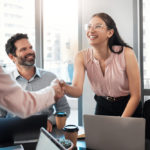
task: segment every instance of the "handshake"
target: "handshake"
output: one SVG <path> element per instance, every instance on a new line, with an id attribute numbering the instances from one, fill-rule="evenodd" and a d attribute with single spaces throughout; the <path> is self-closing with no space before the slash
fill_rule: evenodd
<path id="1" fill-rule="evenodd" d="M 58 79 L 54 79 L 51 83 L 52 88 L 55 90 L 55 97 L 54 98 L 56 102 L 61 98 L 64 96 L 65 92 L 65 87 L 66 83 L 63 81 L 59 81 Z"/>

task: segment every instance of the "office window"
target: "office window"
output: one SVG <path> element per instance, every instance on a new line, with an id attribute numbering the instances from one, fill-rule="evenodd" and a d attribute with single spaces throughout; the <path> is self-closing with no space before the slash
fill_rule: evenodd
<path id="1" fill-rule="evenodd" d="M 43 16 L 44 44 L 44 69 L 54 72 L 59 78 L 63 79 L 68 82 L 72 82 L 73 68 L 73 61 L 75 53 L 78 51 L 78 34 L 77 36 L 78 30 L 78 11 L 77 0 L 64 0 L 62 1 L 58 0 L 52 1 L 48 0 L 44 0 L 43 3 Z"/>
<path id="2" fill-rule="evenodd" d="M 78 7 L 77 0 L 58 0 L 52 1 L 48 0 L 44 0 L 43 3 L 43 44 L 44 52 L 43 50 L 44 56 L 44 65 L 43 63 L 44 69 L 45 69 L 52 72 L 56 74 L 58 78 L 65 80 L 67 82 L 72 82 L 73 74 L 73 61 L 74 57 L 78 50 Z M 67 124 L 73 123 L 74 124 L 78 125 L 78 100 L 75 98 L 71 98 L 67 97 L 68 102 L 71 108 L 71 111 L 70 116 L 67 120 Z"/>
<path id="3" fill-rule="evenodd" d="M 144 102 L 148 100 L 150 100 L 150 96 L 148 95 L 146 96 L 144 96 Z"/>
<path id="4" fill-rule="evenodd" d="M 144 65 L 143 69 L 144 68 L 143 72 L 144 76 L 143 75 L 144 79 L 144 89 L 150 89 L 150 66 L 149 68 L 150 64 L 150 41 L 149 43 L 150 37 L 150 27 L 149 29 L 150 23 L 149 11 L 150 5 L 150 1 L 146 0 L 143 0 L 143 58 L 144 56 L 143 61 L 143 67 Z"/>
<path id="5" fill-rule="evenodd" d="M 4 66 L 7 70 L 11 70 L 14 66 L 14 65 L 10 59 L 8 57 L 5 51 L 5 45 L 8 39 L 11 36 L 17 33 L 27 33 L 29 37 L 30 43 L 34 45 L 32 46 L 35 47 L 35 0 L 0 0 L 0 54 L 0 65 Z"/>

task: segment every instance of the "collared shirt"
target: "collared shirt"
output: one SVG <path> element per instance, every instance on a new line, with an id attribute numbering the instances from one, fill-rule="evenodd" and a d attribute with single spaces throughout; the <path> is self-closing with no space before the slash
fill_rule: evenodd
<path id="1" fill-rule="evenodd" d="M 36 67 L 34 76 L 29 80 L 26 79 L 20 75 L 17 69 L 13 70 L 11 73 L 12 76 L 23 88 L 24 89 L 28 91 L 36 91 L 44 88 L 50 85 L 52 80 L 54 80 L 56 77 L 56 75 L 52 73 Z M 56 111 L 59 112 L 66 112 L 68 117 L 70 113 L 70 108 L 68 103 L 66 97 L 63 97 L 63 98 L 53 105 L 52 104 L 49 108 L 45 109 L 38 113 L 36 114 L 47 114 L 48 116 L 48 118 L 52 124 L 54 124 L 56 123 L 54 114 Z M 9 113 L 8 112 L 7 117 L 12 117 L 13 115 Z M 42 102 L 42 99 L 41 100 Z"/>
<path id="2" fill-rule="evenodd" d="M 54 89 L 50 86 L 37 92 L 28 92 L 22 89 L 20 85 L 16 83 L 16 81 L 9 76 L 11 75 L 5 72 L 4 71 L 0 65 L 0 105 L 2 108 L 7 110 L 21 117 L 28 117 L 29 115 L 33 115 L 34 113 L 42 110 L 50 105 L 54 104 L 54 97 L 55 93 Z M 42 98 L 42 102 L 41 100 Z"/>

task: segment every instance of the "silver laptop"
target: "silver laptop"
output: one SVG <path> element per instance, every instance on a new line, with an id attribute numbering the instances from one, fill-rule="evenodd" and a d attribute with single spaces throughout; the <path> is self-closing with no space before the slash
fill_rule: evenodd
<path id="1" fill-rule="evenodd" d="M 36 150 L 66 150 L 64 146 L 60 143 L 57 141 L 57 139 L 52 136 L 46 129 L 42 128 L 40 130 L 40 134 L 38 142 L 36 148 Z"/>
<path id="2" fill-rule="evenodd" d="M 93 115 L 84 115 L 84 119 L 85 135 L 86 144 L 87 148 L 97 150 L 145 150 L 145 119 L 141 118 L 135 118 L 131 117 L 123 118 L 116 116 L 111 116 Z"/>

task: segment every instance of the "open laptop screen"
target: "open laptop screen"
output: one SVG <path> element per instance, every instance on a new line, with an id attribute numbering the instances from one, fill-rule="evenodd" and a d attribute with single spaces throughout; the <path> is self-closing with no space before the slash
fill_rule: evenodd
<path id="1" fill-rule="evenodd" d="M 58 139 L 56 139 L 49 133 L 43 128 L 41 128 L 40 136 L 36 147 L 36 150 L 51 150 L 49 149 L 54 150 L 65 150 L 65 147 L 64 149 L 63 145 L 60 144 L 57 140 Z"/>
<path id="2" fill-rule="evenodd" d="M 94 149 L 111 150 L 144 150 L 145 148 L 145 119 L 141 118 L 126 117 L 112 116 L 92 115 L 84 115 L 84 121 L 85 133 L 86 139 L 85 137 L 87 149 L 88 148 Z"/>

